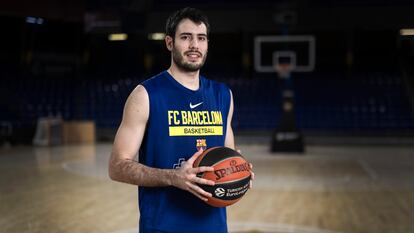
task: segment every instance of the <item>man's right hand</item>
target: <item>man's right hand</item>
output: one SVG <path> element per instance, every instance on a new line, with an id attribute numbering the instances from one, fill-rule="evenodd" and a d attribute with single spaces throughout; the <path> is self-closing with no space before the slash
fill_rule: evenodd
<path id="1" fill-rule="evenodd" d="M 210 171 L 214 171 L 214 167 L 208 167 L 206 166 L 193 168 L 194 161 L 198 158 L 196 157 L 200 156 L 203 152 L 202 148 L 200 150 L 195 153 L 191 158 L 186 161 L 182 163 L 180 168 L 175 170 L 174 178 L 172 181 L 172 185 L 176 187 L 190 192 L 202 200 L 206 202 L 208 197 L 212 197 L 212 194 L 205 191 L 196 184 L 211 185 L 215 185 L 215 182 L 213 181 L 197 177 L 198 173 Z"/>

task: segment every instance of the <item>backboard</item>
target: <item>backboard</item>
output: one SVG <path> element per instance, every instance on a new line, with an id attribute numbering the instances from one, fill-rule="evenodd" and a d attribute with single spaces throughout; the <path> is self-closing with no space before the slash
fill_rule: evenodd
<path id="1" fill-rule="evenodd" d="M 308 35 L 292 35 L 287 36 L 256 36 L 254 42 L 254 58 L 255 70 L 258 72 L 277 72 L 276 68 L 281 64 L 290 64 L 292 68 L 291 72 L 310 72 L 314 70 L 315 64 L 315 40 L 314 36 Z"/>

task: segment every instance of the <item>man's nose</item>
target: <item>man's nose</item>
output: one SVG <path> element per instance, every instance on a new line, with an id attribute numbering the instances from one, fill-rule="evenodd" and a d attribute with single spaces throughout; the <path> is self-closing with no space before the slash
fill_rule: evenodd
<path id="1" fill-rule="evenodd" d="M 198 45 L 199 43 L 197 38 L 193 38 L 192 40 L 191 38 L 190 44 L 190 48 L 198 48 Z"/>

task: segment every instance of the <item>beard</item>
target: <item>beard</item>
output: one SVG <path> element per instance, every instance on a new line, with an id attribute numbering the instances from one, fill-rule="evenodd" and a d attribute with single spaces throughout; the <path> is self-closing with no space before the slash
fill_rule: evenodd
<path id="1" fill-rule="evenodd" d="M 207 50 L 206 52 L 203 56 L 203 54 L 199 52 L 201 54 L 202 58 L 200 63 L 196 63 L 186 62 L 183 56 L 174 46 L 172 50 L 172 55 L 174 63 L 178 66 L 177 67 L 184 71 L 191 72 L 199 71 L 204 64 L 206 60 L 207 54 Z M 195 52 L 193 51 L 188 51 L 183 54 L 185 54 L 189 52 Z"/>

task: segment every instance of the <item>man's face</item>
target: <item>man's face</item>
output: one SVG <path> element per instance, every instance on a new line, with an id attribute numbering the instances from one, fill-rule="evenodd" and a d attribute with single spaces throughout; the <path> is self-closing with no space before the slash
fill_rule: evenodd
<path id="1" fill-rule="evenodd" d="M 207 30 L 205 24 L 197 24 L 189 19 L 184 19 L 178 24 L 175 36 L 174 41 L 171 41 L 169 48 L 172 53 L 173 61 L 177 67 L 185 71 L 191 72 L 198 71 L 204 64 L 207 56 L 208 50 L 208 45 Z M 168 47 L 168 41 L 167 44 Z"/>

